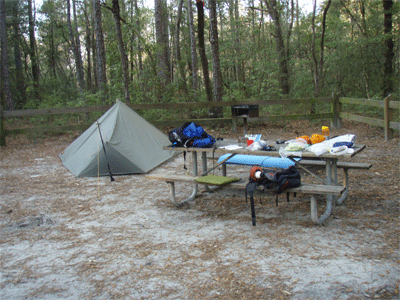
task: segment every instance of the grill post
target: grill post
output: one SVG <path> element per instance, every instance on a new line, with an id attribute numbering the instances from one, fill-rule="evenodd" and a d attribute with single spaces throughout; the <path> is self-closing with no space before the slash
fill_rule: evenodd
<path id="1" fill-rule="evenodd" d="M 247 133 L 248 118 L 254 118 L 259 117 L 259 105 L 233 105 L 235 106 L 231 106 L 232 122 L 232 131 L 235 133 L 237 130 L 237 122 L 239 118 L 243 118 L 244 130 L 244 135 L 248 134 Z"/>

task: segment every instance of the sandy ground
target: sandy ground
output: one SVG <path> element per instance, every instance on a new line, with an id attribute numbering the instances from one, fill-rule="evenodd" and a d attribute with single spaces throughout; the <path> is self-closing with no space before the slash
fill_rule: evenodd
<path id="1" fill-rule="evenodd" d="M 287 203 L 282 197 L 277 208 L 274 197 L 262 196 L 262 204 L 256 201 L 257 227 L 251 226 L 250 208 L 244 197 L 244 192 L 228 188 L 212 194 L 202 193 L 198 199 L 178 209 L 170 204 L 167 185 L 163 182 L 147 180 L 143 175 L 119 176 L 114 183 L 107 178 L 75 178 L 62 164 L 57 155 L 78 136 L 74 134 L 31 139 L 21 136 L 7 138 L 8 146 L 1 148 L 0 177 L 0 299 L 399 299 L 400 258 L 399 251 L 399 138 L 385 143 L 381 129 L 348 123 L 331 134 L 356 133 L 358 142 L 367 145 L 367 149 L 353 160 L 373 162 L 373 167 L 367 171 L 350 171 L 350 194 L 344 205 L 335 207 L 333 213 L 324 226 L 315 226 L 310 220 L 310 199 L 298 196 Z M 310 134 L 318 131 L 319 126 L 305 121 L 288 125 L 269 125 L 249 129 L 269 138 L 293 138 L 295 128 L 307 128 Z M 179 156 L 158 168 L 153 172 L 183 172 L 183 157 Z M 215 136 L 234 137 L 228 128 L 208 128 L 208 132 Z M 179 191 L 189 193 L 190 187 L 178 184 Z M 235 171 L 246 174 L 250 170 L 239 166 Z"/>

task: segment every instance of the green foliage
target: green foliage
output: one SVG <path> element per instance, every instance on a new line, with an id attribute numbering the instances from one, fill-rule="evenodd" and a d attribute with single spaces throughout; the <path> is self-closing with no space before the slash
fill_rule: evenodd
<path id="1" fill-rule="evenodd" d="M 107 95 L 102 95 L 93 88 L 96 69 L 93 48 L 89 49 L 91 57 L 91 90 L 79 91 L 76 78 L 75 62 L 72 54 L 67 25 L 65 0 L 45 0 L 39 10 L 36 30 L 37 38 L 37 51 L 40 67 L 40 99 L 35 99 L 31 77 L 31 67 L 26 3 L 21 0 L 18 21 L 20 36 L 14 36 L 12 24 L 12 10 L 8 9 L 7 30 L 9 38 L 9 62 L 14 79 L 16 75 L 14 45 L 19 42 L 25 64 L 25 79 L 27 102 L 24 108 L 59 107 L 93 105 L 114 102 L 116 98 L 124 100 L 124 91 L 120 53 L 118 47 L 114 21 L 110 10 L 102 8 L 103 28 L 106 50 L 108 89 Z M 342 96 L 365 98 L 382 98 L 383 65 L 385 49 L 383 30 L 383 7 L 381 1 L 367 1 L 345 0 L 333 1 L 327 15 L 324 48 L 323 66 L 321 77 L 322 86 L 320 96 L 329 96 L 334 92 Z M 245 5 L 239 1 L 239 15 L 235 16 L 231 2 L 218 2 L 219 14 L 218 18 L 220 62 L 224 86 L 223 101 L 240 100 L 259 100 L 283 97 L 280 85 L 280 72 L 274 24 L 259 2 L 256 9 L 242 9 Z M 177 1 L 170 2 L 168 7 L 170 51 L 173 77 L 170 84 L 161 88 L 157 73 L 157 47 L 155 39 L 154 11 L 140 5 L 137 12 L 132 1 L 120 0 L 123 39 L 130 63 L 130 93 L 132 103 L 141 103 L 206 101 L 200 61 L 198 60 L 200 91 L 189 91 L 196 96 L 192 99 L 183 87 L 192 88 L 188 80 L 191 76 L 191 54 L 186 1 L 184 5 L 180 32 L 181 63 L 185 71 L 184 80 L 179 72 L 176 58 L 174 35 L 176 29 Z M 290 98 L 309 97 L 314 94 L 314 60 L 311 50 L 313 35 L 311 28 L 311 13 L 293 11 L 295 19 L 291 25 L 290 1 L 278 0 L 281 25 L 289 60 Z M 90 2 L 76 0 L 77 16 L 76 22 L 80 36 L 86 81 L 89 74 L 86 37 L 93 38 L 92 9 Z M 399 61 L 399 30 L 400 2 L 393 1 L 393 37 L 395 45 L 395 62 Z M 322 9 L 316 15 L 315 50 L 316 61 L 321 61 L 320 53 Z M 210 42 L 206 39 L 206 51 L 212 76 L 212 62 Z M 395 93 L 399 93 L 400 72 L 395 64 Z M 193 115 L 205 115 L 209 112 L 194 110 Z M 206 36 L 209 30 L 209 20 L 206 16 Z M 139 71 L 139 44 L 142 64 Z M 195 27 L 198 16 L 194 5 Z M 244 71 L 241 79 L 238 73 L 241 67 Z M 14 81 L 13 91 L 20 89 Z M 105 5 L 111 6 L 111 2 L 106 0 Z M 326 2 L 320 2 L 323 9 Z"/>

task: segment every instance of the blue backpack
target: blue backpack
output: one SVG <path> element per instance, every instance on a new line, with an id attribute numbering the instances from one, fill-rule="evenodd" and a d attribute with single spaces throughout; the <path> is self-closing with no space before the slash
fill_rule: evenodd
<path id="1" fill-rule="evenodd" d="M 188 147 L 207 148 L 211 148 L 215 143 L 215 138 L 205 132 L 205 130 L 199 125 L 193 122 L 185 122 L 182 126 L 172 129 L 169 133 L 169 139 L 172 143 L 171 147 Z"/>

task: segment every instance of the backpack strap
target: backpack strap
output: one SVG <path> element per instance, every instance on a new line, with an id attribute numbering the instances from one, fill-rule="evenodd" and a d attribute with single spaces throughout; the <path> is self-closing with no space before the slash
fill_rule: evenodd
<path id="1" fill-rule="evenodd" d="M 187 170 L 186 163 L 186 156 L 187 152 L 186 149 L 183 153 L 184 161 L 184 169 Z"/>

